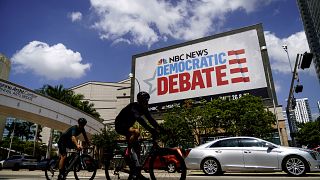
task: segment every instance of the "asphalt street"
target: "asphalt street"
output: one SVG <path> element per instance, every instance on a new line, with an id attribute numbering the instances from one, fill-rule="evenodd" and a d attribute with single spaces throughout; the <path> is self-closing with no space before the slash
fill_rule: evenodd
<path id="1" fill-rule="evenodd" d="M 242 180 L 246 179 L 259 180 L 285 180 L 283 179 L 292 180 L 320 180 L 320 173 L 310 173 L 303 177 L 290 177 L 286 175 L 287 174 L 281 172 L 277 173 L 226 173 L 222 176 L 207 176 L 202 173 L 198 171 L 189 171 L 188 174 L 187 179 L 190 180 Z M 41 179 L 41 180 L 45 179 L 44 171 L 36 170 L 38 171 L 19 170 L 21 171 L 1 170 L 0 173 L 0 180 L 6 179 L 7 180 L 28 180 Z M 102 170 L 98 170 L 95 179 L 99 180 L 100 179 L 105 179 L 104 171 Z M 68 177 L 68 179 L 73 179 L 73 177 Z"/>

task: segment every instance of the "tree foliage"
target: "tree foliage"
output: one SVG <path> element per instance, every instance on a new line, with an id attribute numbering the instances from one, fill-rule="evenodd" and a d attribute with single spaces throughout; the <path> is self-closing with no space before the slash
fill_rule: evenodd
<path id="1" fill-rule="evenodd" d="M 246 136 L 265 137 L 269 136 L 273 129 L 272 125 L 275 125 L 275 116 L 270 112 L 265 110 L 261 98 L 249 95 L 247 95 L 235 100 L 229 100 L 215 99 L 209 102 L 201 101 L 196 102 L 188 99 L 184 104 L 169 111 L 164 117 L 164 121 L 163 125 L 175 133 L 176 137 L 170 139 L 169 142 L 176 145 L 183 144 L 184 139 L 197 145 L 201 144 L 200 137 L 204 135 L 214 136 L 218 135 L 239 136 Z"/>
<path id="2" fill-rule="evenodd" d="M 296 135 L 297 139 L 300 144 L 305 145 L 320 144 L 320 117 L 317 117 L 319 118 L 316 121 L 312 122 L 308 122 L 304 124 L 300 124 L 299 126 L 300 128 L 297 134 Z"/>
<path id="3" fill-rule="evenodd" d="M 37 92 L 64 102 L 71 105 L 72 106 L 97 118 L 100 118 L 100 114 L 98 113 L 94 107 L 94 104 L 89 102 L 89 101 L 84 100 L 84 96 L 80 94 L 75 94 L 72 90 L 66 89 L 61 85 L 54 86 L 48 85 L 44 85 L 43 87 L 35 91 L 37 91 Z"/>
<path id="4" fill-rule="evenodd" d="M 101 129 L 101 133 L 97 134 L 94 134 L 92 138 L 92 144 L 98 147 L 99 148 L 103 148 L 103 149 L 108 151 L 109 150 L 113 150 L 116 146 L 116 140 L 117 140 L 119 136 L 114 129 L 113 129 L 109 127 L 107 128 Z"/>
<path id="5" fill-rule="evenodd" d="M 12 140 L 11 149 L 16 151 L 16 153 L 21 153 L 31 155 L 33 154 L 34 144 L 34 142 L 32 141 L 23 141 L 19 139 L 16 137 L 15 136 Z M 44 156 L 46 155 L 47 147 L 45 144 L 36 142 L 35 146 L 35 150 L 36 154 L 35 153 L 35 158 L 40 159 Z M 5 138 L 4 140 L 0 142 L 0 147 L 7 148 L 9 148 L 11 139 L 9 138 Z M 7 156 L 2 155 L 3 158 Z"/>

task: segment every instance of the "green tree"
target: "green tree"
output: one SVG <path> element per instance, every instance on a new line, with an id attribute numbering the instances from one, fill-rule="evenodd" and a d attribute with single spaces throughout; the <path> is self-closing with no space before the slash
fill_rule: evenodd
<path id="1" fill-rule="evenodd" d="M 117 140 L 119 136 L 113 128 L 109 127 L 106 128 L 102 129 L 101 128 L 101 133 L 97 134 L 94 134 L 92 138 L 92 144 L 96 146 L 97 150 L 95 154 L 97 156 L 94 158 L 98 159 L 99 163 L 100 164 L 101 164 L 101 160 L 112 157 L 113 151 L 117 146 L 116 140 Z"/>
<path id="2" fill-rule="evenodd" d="M 80 94 L 75 94 L 72 90 L 66 89 L 61 85 L 54 86 L 54 87 L 50 85 L 44 85 L 43 87 L 35 91 L 37 92 L 64 102 L 71 105 L 72 106 L 95 117 L 96 118 L 100 118 L 100 114 L 98 113 L 94 107 L 94 104 L 84 100 L 84 96 Z"/>
<path id="3" fill-rule="evenodd" d="M 177 134 L 178 137 L 176 137 L 168 142 L 175 144 L 181 143 L 182 139 L 189 139 L 190 134 L 193 136 L 195 145 L 200 145 L 200 137 L 205 135 L 208 136 L 224 135 L 233 136 L 243 136 L 268 137 L 274 130 L 273 126 L 275 123 L 275 116 L 264 108 L 261 98 L 249 95 L 247 95 L 235 100 L 229 100 L 215 99 L 210 102 L 202 101 L 197 102 L 190 100 L 185 101 L 184 104 L 179 107 L 174 108 L 165 115 L 164 116 L 164 126 L 170 129 Z"/>
<path id="4" fill-rule="evenodd" d="M 276 122 L 275 117 L 272 112 L 266 110 L 264 106 L 261 98 L 249 95 L 246 95 L 236 100 L 232 100 L 227 102 L 223 108 L 224 110 L 222 117 L 224 122 L 221 127 L 225 130 L 227 134 L 234 136 L 247 136 L 264 137 L 268 137 L 273 130 L 273 126 Z"/>
<path id="5" fill-rule="evenodd" d="M 23 124 L 22 125 L 21 130 L 22 128 L 22 133 L 26 141 L 30 140 L 33 136 L 31 135 L 34 135 L 33 130 L 32 132 L 31 128 L 34 124 L 34 123 L 26 121 L 25 121 L 21 123 Z"/>
<path id="6" fill-rule="evenodd" d="M 116 140 L 117 140 L 119 136 L 113 128 L 109 127 L 103 129 L 101 129 L 101 133 L 98 134 L 94 134 L 92 138 L 92 144 L 98 147 L 98 148 L 102 148 L 107 151 L 112 150 L 116 147 Z"/>
<path id="7" fill-rule="evenodd" d="M 181 147 L 186 148 L 192 146 L 194 142 L 194 138 L 193 135 L 192 130 L 189 126 L 187 121 L 186 120 L 183 116 L 180 116 L 180 113 L 176 111 L 178 109 L 174 109 L 169 112 L 164 115 L 165 122 L 161 125 L 165 128 L 164 129 L 168 130 L 168 133 L 164 134 L 161 134 L 161 135 L 160 139 L 164 142 L 165 146 L 174 147 Z"/>
<path id="8" fill-rule="evenodd" d="M 298 141 L 301 145 L 305 145 L 320 144 L 320 119 L 318 116 L 318 118 L 316 121 L 312 122 L 308 122 L 304 124 L 300 124 L 299 127 L 300 128 L 297 134 L 296 135 Z"/>

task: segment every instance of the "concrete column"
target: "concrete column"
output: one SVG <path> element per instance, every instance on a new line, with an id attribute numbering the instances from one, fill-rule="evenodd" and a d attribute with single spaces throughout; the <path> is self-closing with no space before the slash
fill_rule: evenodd
<path id="1" fill-rule="evenodd" d="M 5 127 L 6 121 L 7 116 L 1 115 L 0 113 L 0 140 L 2 140 Z"/>

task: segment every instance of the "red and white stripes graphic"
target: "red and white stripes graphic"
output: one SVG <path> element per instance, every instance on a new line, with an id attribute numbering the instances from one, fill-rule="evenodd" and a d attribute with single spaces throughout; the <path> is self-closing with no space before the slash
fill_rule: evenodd
<path id="1" fill-rule="evenodd" d="M 245 74 L 248 72 L 248 67 L 244 67 L 246 64 L 246 58 L 242 56 L 245 54 L 245 50 L 243 49 L 238 49 L 240 50 L 236 50 L 228 51 L 229 61 L 229 65 L 233 65 L 231 69 L 230 67 L 230 74 L 233 75 L 235 75 L 231 78 L 231 82 L 234 83 L 246 82 L 250 82 L 250 78 Z"/>

